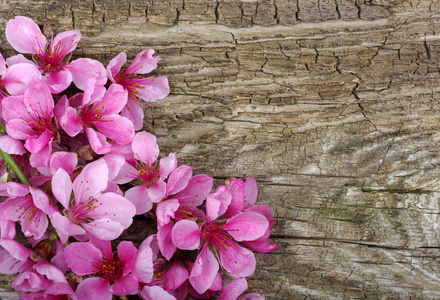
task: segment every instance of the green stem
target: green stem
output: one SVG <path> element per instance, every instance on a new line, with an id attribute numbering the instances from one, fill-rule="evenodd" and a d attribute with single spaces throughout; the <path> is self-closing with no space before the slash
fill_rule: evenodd
<path id="1" fill-rule="evenodd" d="M 30 182 L 28 180 L 25 176 L 24 174 L 15 161 L 11 156 L 11 155 L 7 153 L 0 149 L 0 153 L 3 158 L 5 162 L 17 176 L 23 184 L 30 186 L 31 186 Z"/>

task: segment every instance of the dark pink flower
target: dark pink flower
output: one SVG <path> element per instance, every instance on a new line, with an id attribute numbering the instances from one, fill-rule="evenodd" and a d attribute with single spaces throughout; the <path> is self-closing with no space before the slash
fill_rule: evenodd
<path id="1" fill-rule="evenodd" d="M 87 82 L 84 94 L 78 94 L 68 100 L 66 97 L 61 98 L 55 109 L 55 114 L 59 123 L 63 129 L 69 136 L 74 137 L 84 129 L 89 141 L 91 147 L 96 153 L 101 154 L 109 153 L 111 149 L 111 144 L 107 141 L 107 137 L 119 144 L 126 144 L 131 142 L 135 135 L 133 124 L 130 120 L 118 114 L 125 105 L 127 101 L 127 91 L 123 89 L 120 85 L 112 84 L 107 91 L 104 86 L 98 84 L 98 76 L 92 76 Z"/>
<path id="2" fill-rule="evenodd" d="M 254 254 L 246 248 L 240 246 L 237 242 L 250 241 L 257 239 L 265 233 L 269 226 L 269 222 L 263 215 L 253 212 L 242 212 L 228 219 L 221 219 L 220 216 L 224 214 L 231 202 L 231 195 L 226 186 L 219 186 L 215 193 L 208 195 L 206 203 L 206 219 L 200 224 L 190 220 L 180 220 L 174 226 L 171 233 L 173 243 L 179 248 L 185 250 L 189 250 L 200 249 L 191 272 L 189 280 L 196 291 L 201 294 L 210 288 L 219 269 L 219 264 L 234 277 L 243 277 L 250 276 L 254 272 L 256 264 Z"/>
<path id="3" fill-rule="evenodd" d="M 127 69 L 121 69 L 127 59 L 126 54 L 122 52 L 110 61 L 107 67 L 107 73 L 110 80 L 124 87 L 128 92 L 128 101 L 121 114 L 133 121 L 136 130 L 140 130 L 143 125 L 144 114 L 142 105 L 139 100 L 140 99 L 146 102 L 153 102 L 165 98 L 170 92 L 168 81 L 165 76 L 144 78 L 138 74 L 148 74 L 155 69 L 160 58 L 159 56 L 153 56 L 155 51 L 150 49 L 141 51 L 132 62 Z"/>
<path id="4" fill-rule="evenodd" d="M 136 214 L 142 214 L 151 210 L 153 203 L 157 203 L 165 197 L 170 190 L 177 190 L 181 187 L 178 180 L 172 180 L 172 183 L 167 190 L 167 185 L 164 181 L 172 171 L 176 170 L 177 160 L 173 152 L 167 157 L 158 160 L 159 152 L 159 148 L 156 142 L 156 137 L 149 133 L 144 131 L 137 133 L 132 143 L 134 166 L 129 163 L 125 163 L 118 175 L 114 181 L 119 184 L 127 183 L 133 180 L 137 179 L 141 184 L 128 189 L 124 196 L 136 206 Z"/>

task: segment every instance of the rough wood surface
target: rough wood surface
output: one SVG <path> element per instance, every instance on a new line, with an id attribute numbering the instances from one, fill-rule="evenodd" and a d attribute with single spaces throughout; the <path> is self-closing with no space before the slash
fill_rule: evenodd
<path id="1" fill-rule="evenodd" d="M 258 256 L 258 271 L 249 280 L 250 290 L 274 299 L 440 299 L 439 201 L 440 197 L 440 89 L 439 85 L 440 39 L 440 0 L 216 0 L 84 1 L 2 1 L 0 8 L 0 29 L 15 15 L 26 15 L 57 32 L 74 28 L 81 29 L 83 35 L 75 56 L 87 55 L 107 62 L 122 50 L 132 59 L 141 49 L 155 48 L 162 58 L 156 74 L 169 76 L 172 93 L 167 99 L 146 106 L 145 129 L 157 135 L 162 152 L 176 152 L 181 162 L 192 165 L 197 172 L 214 175 L 219 182 L 229 176 L 244 177 L 253 175 L 259 182 L 259 201 L 271 205 L 276 219 L 272 241 L 282 244 L 282 248 L 271 254 Z M 0 298 L 14 300 L 9 287 L 11 278 L 2 277 Z M 1 33 L 1 51 L 6 57 L 14 53 Z M 141 238 L 142 226 L 132 231 L 133 239 Z"/>

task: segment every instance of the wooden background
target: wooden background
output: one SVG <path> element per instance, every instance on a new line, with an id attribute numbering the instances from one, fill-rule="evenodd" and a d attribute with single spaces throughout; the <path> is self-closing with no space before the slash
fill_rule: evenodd
<path id="1" fill-rule="evenodd" d="M 250 290 L 264 295 L 269 299 L 440 299 L 439 209 L 440 187 L 439 59 L 440 45 L 440 0 L 208 0 L 90 1 L 2 1 L 0 6 L 0 29 L 15 15 L 24 15 L 32 18 L 49 32 L 51 26 L 57 32 L 74 28 L 81 29 L 82 37 L 74 56 L 94 57 L 106 63 L 121 51 L 125 51 L 131 60 L 141 49 L 154 48 L 163 57 L 155 74 L 169 76 L 171 95 L 166 100 L 146 105 L 145 129 L 155 134 L 163 153 L 175 152 L 182 163 L 194 166 L 197 173 L 213 174 L 219 183 L 227 177 L 255 177 L 259 183 L 259 202 L 271 205 L 276 222 L 271 240 L 283 246 L 272 254 L 258 255 L 258 270 L 249 280 Z M 2 277 L 0 292 L 1 299 L 15 299 L 9 288 L 11 277 Z M 15 54 L 1 32 L 1 51 L 5 57 Z M 140 226 L 130 233 L 133 239 L 143 239 L 145 230 Z"/>

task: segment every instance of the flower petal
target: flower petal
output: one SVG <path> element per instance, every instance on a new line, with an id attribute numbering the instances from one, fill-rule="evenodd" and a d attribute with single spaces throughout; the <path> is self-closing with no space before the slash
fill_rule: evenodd
<path id="1" fill-rule="evenodd" d="M 228 284 L 228 285 L 223 291 L 219 297 L 218 296 L 218 300 L 235 300 L 249 287 L 245 278 L 239 278 Z"/>
<path id="2" fill-rule="evenodd" d="M 69 70 L 72 74 L 73 78 L 73 82 L 79 90 L 84 90 L 87 81 L 92 75 L 97 74 L 98 78 L 97 84 L 104 85 L 107 81 L 107 75 L 105 67 L 99 61 L 86 58 L 80 58 L 74 61 L 69 64 L 70 68 Z"/>
<path id="3" fill-rule="evenodd" d="M 119 72 L 120 72 L 121 68 L 125 63 L 127 59 L 126 53 L 122 52 L 119 54 L 110 61 L 107 67 L 107 76 L 109 77 L 110 81 L 115 82 L 115 79 L 114 79 Z"/>
<path id="4" fill-rule="evenodd" d="M 159 155 L 159 148 L 156 142 L 156 137 L 153 135 L 144 131 L 137 133 L 133 140 L 132 144 L 132 148 L 134 153 L 134 157 L 142 162 L 147 163 L 151 166 L 157 159 Z"/>
<path id="5" fill-rule="evenodd" d="M 188 183 L 192 176 L 193 167 L 187 166 L 188 165 L 184 165 L 180 166 L 172 172 L 168 179 L 167 184 L 167 195 L 170 195 L 175 194 L 179 192 L 185 188 L 188 184 Z"/>
<path id="6" fill-rule="evenodd" d="M 217 260 L 214 256 L 209 249 L 208 244 L 205 244 L 197 257 L 195 262 L 191 270 L 189 280 L 191 284 L 198 293 L 202 294 L 209 289 L 212 285 L 219 269 L 219 265 Z"/>
<path id="7" fill-rule="evenodd" d="M 7 40 L 16 51 L 23 53 L 33 54 L 39 52 L 44 51 L 46 44 L 46 38 L 41 32 L 40 28 L 34 21 L 29 18 L 21 16 L 16 16 L 15 18 L 8 21 L 5 32 Z"/>
<path id="8" fill-rule="evenodd" d="M 99 277 L 90 277 L 92 278 L 87 278 L 82 281 L 78 286 L 75 292 L 78 299 L 83 299 L 104 300 L 110 300 L 114 297 L 110 291 L 110 286 L 108 280 L 104 280 Z"/>
<path id="9" fill-rule="evenodd" d="M 149 73 L 155 69 L 156 69 L 158 61 L 160 60 L 160 56 L 153 56 L 155 52 L 153 49 L 148 49 L 140 52 L 135 58 L 132 62 L 127 69 L 126 73 L 133 74 L 135 73 L 140 74 L 145 74 Z"/>
<path id="10" fill-rule="evenodd" d="M 196 222 L 189 220 L 179 220 L 174 226 L 171 233 L 172 235 L 172 240 L 176 247 L 185 250 L 194 250 L 198 248 L 200 244 L 200 238 L 202 234 Z"/>
<path id="11" fill-rule="evenodd" d="M 96 271 L 95 265 L 102 261 L 103 257 L 101 251 L 89 242 L 85 243 L 81 242 L 75 242 L 68 245 L 64 250 L 64 254 L 66 262 L 71 269 L 76 274 L 81 276 L 95 273 Z"/>
<path id="12" fill-rule="evenodd" d="M 229 219 L 226 224 L 221 227 L 228 232 L 236 241 L 251 241 L 256 239 L 264 235 L 266 231 L 269 227 L 269 222 L 263 215 L 253 212 L 245 212 L 237 215 Z"/>

